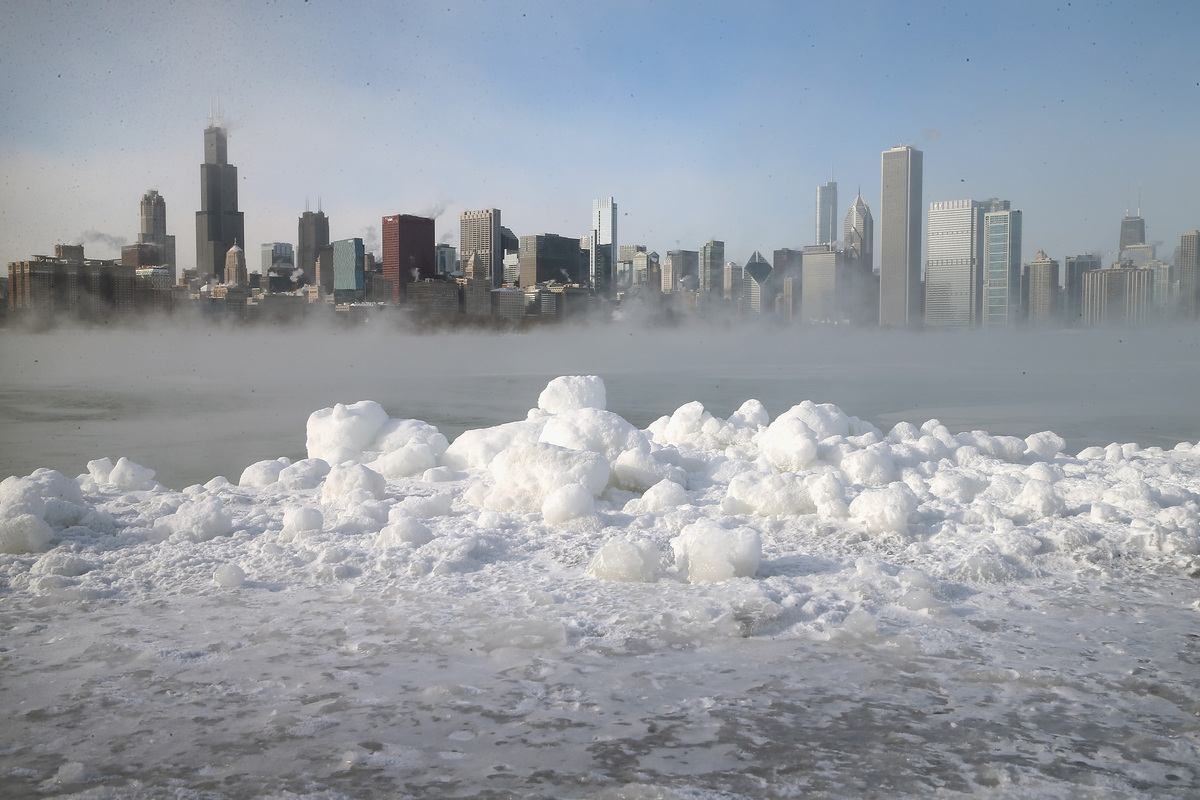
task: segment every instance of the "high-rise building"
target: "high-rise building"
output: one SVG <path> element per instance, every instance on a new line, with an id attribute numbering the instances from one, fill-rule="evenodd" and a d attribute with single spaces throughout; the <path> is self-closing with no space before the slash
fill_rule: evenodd
<path id="1" fill-rule="evenodd" d="M 774 309 L 774 286 L 772 280 L 773 266 L 756 250 L 742 268 L 742 312 L 759 314 L 772 313 Z"/>
<path id="2" fill-rule="evenodd" d="M 457 258 L 457 251 L 454 246 L 444 243 L 438 243 L 435 247 L 435 257 L 436 261 L 435 272 L 438 275 L 448 275 L 458 271 Z"/>
<path id="3" fill-rule="evenodd" d="M 984 251 L 983 260 L 981 324 L 987 328 L 1000 328 L 1010 326 L 1017 318 L 1020 307 L 1020 288 L 1022 229 L 1023 212 L 1009 208 L 1011 203 L 993 198 L 982 203 L 983 211 Z"/>
<path id="4" fill-rule="evenodd" d="M 246 261 L 244 252 L 236 240 L 226 254 L 223 272 L 224 276 L 222 283 L 230 287 L 248 288 L 249 284 Z"/>
<path id="5" fill-rule="evenodd" d="M 1192 230 L 1182 235 L 1177 263 L 1177 271 L 1179 283 L 1179 312 L 1185 319 L 1196 319 L 1200 314 L 1200 230 Z"/>
<path id="6" fill-rule="evenodd" d="M 774 280 L 779 281 L 789 278 L 801 279 L 803 268 L 803 251 L 790 248 L 780 248 L 773 251 L 772 264 Z"/>
<path id="7" fill-rule="evenodd" d="M 1032 325 L 1047 325 L 1056 319 L 1060 284 L 1059 279 L 1059 263 L 1040 250 L 1026 267 L 1026 277 L 1025 284 L 1027 288 L 1023 293 L 1027 298 L 1026 302 L 1027 322 Z"/>
<path id="8" fill-rule="evenodd" d="M 1083 274 L 1088 271 L 1101 269 L 1102 265 L 1101 255 L 1092 253 L 1066 257 L 1064 267 L 1065 274 L 1063 311 L 1064 319 L 1067 325 L 1075 326 L 1082 323 L 1083 307 Z"/>
<path id="9" fill-rule="evenodd" d="M 489 280 L 495 289 L 503 284 L 503 249 L 501 233 L 501 211 L 495 208 L 462 212 L 460 216 L 460 256 L 463 266 L 464 277 L 473 280 Z M 478 255 L 478 259 L 471 259 L 472 254 Z"/>
<path id="10" fill-rule="evenodd" d="M 723 290 L 723 281 L 724 255 L 725 249 L 724 242 L 716 240 L 711 240 L 701 247 L 698 258 L 698 282 L 697 289 L 702 294 L 721 294 Z"/>
<path id="11" fill-rule="evenodd" d="M 1144 219 L 1140 217 L 1140 207 L 1136 216 L 1127 215 L 1122 219 L 1118 252 L 1119 259 L 1123 259 L 1125 250 L 1131 245 L 1144 244 L 1146 240 Z"/>
<path id="12" fill-rule="evenodd" d="M 382 273 L 384 278 L 392 283 L 392 302 L 397 304 L 405 293 L 405 286 L 409 283 L 433 278 L 436 272 L 435 219 L 405 214 L 382 217 Z"/>
<path id="13" fill-rule="evenodd" d="M 928 219 L 925 276 L 925 325 L 933 327 L 969 328 L 978 324 L 981 283 L 980 268 L 983 252 L 982 230 L 983 216 L 981 203 L 971 200 L 931 202 Z"/>
<path id="14" fill-rule="evenodd" d="M 270 242 L 261 244 L 260 254 L 262 275 L 266 275 L 273 269 L 295 267 L 293 246 L 289 243 L 283 242 Z"/>
<path id="15" fill-rule="evenodd" d="M 909 146 L 901 146 L 882 152 L 882 194 L 879 323 L 886 326 L 915 326 L 920 319 L 921 247 L 921 220 L 923 153 Z"/>
<path id="16" fill-rule="evenodd" d="M 166 234 L 166 220 L 165 201 L 156 190 L 149 190 L 143 197 L 141 203 L 141 227 L 137 243 L 154 245 L 158 250 L 158 260 L 156 265 L 166 268 L 173 284 L 176 276 L 176 261 L 175 236 Z"/>
<path id="17" fill-rule="evenodd" d="M 844 224 L 844 268 L 846 277 L 845 306 L 852 321 L 861 324 L 872 324 L 878 321 L 878 282 L 874 273 L 874 227 L 872 215 L 859 191 L 846 216 Z"/>
<path id="18" fill-rule="evenodd" d="M 593 201 L 589 271 L 589 282 L 598 295 L 609 296 L 613 293 L 613 280 L 615 265 L 619 251 L 617 231 L 617 218 L 618 208 L 613 197 L 598 198 Z"/>
<path id="19" fill-rule="evenodd" d="M 312 212 L 306 207 L 306 211 L 300 216 L 298 226 L 298 251 L 295 265 L 298 275 L 297 284 L 317 285 L 317 261 L 320 250 L 330 245 L 329 220 L 321 209 L 320 200 L 318 200 L 318 212 Z"/>
<path id="20" fill-rule="evenodd" d="M 1152 261 L 1156 259 L 1156 245 L 1152 243 L 1138 243 L 1130 245 L 1123 249 L 1120 255 L 1120 261 L 1132 263 L 1134 267 L 1141 268 L 1145 267 Z"/>
<path id="21" fill-rule="evenodd" d="M 365 296 L 364 245 L 362 238 L 352 238 L 332 242 L 333 290 L 334 300 L 337 304 L 362 302 Z"/>
<path id="22" fill-rule="evenodd" d="M 743 294 L 743 268 L 735 262 L 730 261 L 726 263 L 724 271 L 724 300 L 738 302 Z"/>
<path id="23" fill-rule="evenodd" d="M 698 282 L 699 251 L 674 250 L 668 252 L 662 264 L 662 280 L 661 284 L 663 293 L 670 293 L 682 290 L 695 290 Z"/>
<path id="24" fill-rule="evenodd" d="M 832 179 L 825 184 L 816 188 L 816 219 L 815 244 L 834 244 L 837 240 L 837 184 Z"/>
<path id="25" fill-rule="evenodd" d="M 1148 269 L 1126 268 L 1118 268 L 1093 270 L 1083 273 L 1083 326 L 1119 325 L 1141 325 L 1146 323 L 1150 312 L 1153 287 L 1153 271 Z"/>
<path id="26" fill-rule="evenodd" d="M 805 246 L 802 257 L 803 262 L 799 308 L 801 321 L 805 323 L 818 323 L 841 322 L 844 318 L 840 294 L 844 291 L 844 269 L 843 254 L 832 243 Z M 789 276 L 793 284 L 795 279 Z"/>
<path id="27" fill-rule="evenodd" d="M 520 238 L 519 257 L 519 284 L 523 287 L 530 287 L 540 283 L 547 283 L 553 281 L 564 284 L 576 284 L 581 282 L 580 267 L 580 250 L 578 238 L 561 236 L 554 234 L 527 235 Z"/>
<path id="28" fill-rule="evenodd" d="M 209 124 L 204 133 L 205 159 L 201 167 L 201 208 L 196 214 L 196 266 L 198 278 L 205 282 L 224 282 L 226 255 L 236 242 L 245 242 L 244 213 L 238 210 L 238 187 L 237 168 L 227 162 L 227 132 L 221 125 L 218 112 L 216 117 L 210 117 Z"/>

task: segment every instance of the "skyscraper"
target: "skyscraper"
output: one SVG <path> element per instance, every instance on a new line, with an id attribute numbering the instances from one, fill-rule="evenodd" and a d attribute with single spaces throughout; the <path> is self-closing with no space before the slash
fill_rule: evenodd
<path id="1" fill-rule="evenodd" d="M 1083 313 L 1083 274 L 1088 271 L 1102 269 L 1102 260 L 1100 254 L 1082 254 L 1065 258 L 1065 296 L 1063 306 L 1064 321 L 1069 325 L 1074 326 L 1082 323 Z"/>
<path id="2" fill-rule="evenodd" d="M 593 201 L 589 271 L 589 279 L 592 287 L 597 294 L 608 296 L 612 294 L 614 273 L 616 258 L 619 252 L 617 232 L 617 216 L 618 208 L 613 197 L 598 198 Z"/>
<path id="3" fill-rule="evenodd" d="M 392 303 L 399 303 L 401 298 L 405 294 L 404 285 L 416 281 L 434 278 L 436 271 L 435 219 L 405 214 L 382 217 L 382 273 L 384 278 L 392 283 Z"/>
<path id="4" fill-rule="evenodd" d="M 1200 230 L 1192 230 L 1182 235 L 1180 245 L 1177 269 L 1179 280 L 1180 313 L 1186 319 L 1194 319 L 1200 315 Z"/>
<path id="5" fill-rule="evenodd" d="M 221 126 L 218 109 L 216 117 L 210 117 L 209 124 L 204 133 L 205 159 L 201 167 L 201 208 L 196 214 L 196 260 L 197 276 L 202 280 L 214 279 L 220 282 L 224 281 L 226 255 L 236 242 L 244 242 L 244 214 L 238 210 L 238 191 L 237 168 L 227 162 L 227 131 Z"/>
<path id="6" fill-rule="evenodd" d="M 742 305 L 741 309 L 743 313 L 769 314 L 774 312 L 774 289 L 772 281 L 773 266 L 756 250 L 742 268 Z"/>
<path id="7" fill-rule="evenodd" d="M 837 184 L 832 179 L 824 185 L 816 187 L 816 228 L 814 244 L 834 244 L 837 240 Z"/>
<path id="8" fill-rule="evenodd" d="M 873 219 L 869 209 L 859 191 L 845 218 L 843 243 L 846 265 L 853 270 L 862 270 L 868 273 L 873 272 Z"/>
<path id="9" fill-rule="evenodd" d="M 166 222 L 165 201 L 156 190 L 149 190 L 143 197 L 141 203 L 141 227 L 137 243 L 154 245 L 158 251 L 157 265 L 165 267 L 169 271 L 172 284 L 176 277 L 176 263 L 175 236 L 166 234 Z"/>
<path id="10" fill-rule="evenodd" d="M 1127 215 L 1122 219 L 1119 246 L 1119 258 L 1123 258 L 1123 253 L 1130 245 L 1145 244 L 1145 222 L 1140 216 L 1140 207 L 1136 216 Z"/>
<path id="11" fill-rule="evenodd" d="M 995 328 L 1010 326 L 1016 319 L 1020 308 L 1021 248 L 1022 240 L 1022 211 L 1010 209 L 1010 203 L 993 198 L 982 203 L 984 215 L 984 242 L 981 322 L 984 327 Z"/>
<path id="12" fill-rule="evenodd" d="M 898 146 L 882 153 L 882 200 L 879 323 L 886 326 L 901 326 L 916 325 L 920 318 L 921 220 L 923 153 L 909 146 Z"/>
<path id="13" fill-rule="evenodd" d="M 980 301 L 980 264 L 982 257 L 982 231 L 983 217 L 981 204 L 972 200 L 931 202 L 928 223 L 925 277 L 925 322 L 926 326 L 966 328 L 977 325 Z"/>
<path id="14" fill-rule="evenodd" d="M 485 209 L 474 211 L 463 211 L 460 216 L 460 258 L 463 265 L 464 278 L 476 280 L 490 280 L 495 288 L 501 287 L 503 280 L 503 251 L 501 235 L 501 213 L 499 209 Z M 472 253 L 478 255 L 478 260 L 471 260 Z"/>
<path id="15" fill-rule="evenodd" d="M 564 284 L 575 284 L 580 282 L 580 247 L 578 238 L 561 236 L 554 234 L 520 236 L 519 256 L 520 270 L 519 284 L 523 287 L 530 287 L 540 283 L 547 283 L 553 281 Z"/>
<path id="16" fill-rule="evenodd" d="M 1024 293 L 1027 298 L 1027 322 L 1032 325 L 1046 325 L 1052 322 L 1057 315 L 1058 300 L 1060 288 L 1059 279 L 1059 263 L 1048 256 L 1041 249 L 1026 267 L 1026 283 L 1027 289 Z"/>
<path id="17" fill-rule="evenodd" d="M 360 302 L 364 300 L 365 290 L 364 255 L 364 244 L 362 238 L 352 238 L 332 242 L 333 293 L 336 304 Z"/>
<path id="18" fill-rule="evenodd" d="M 329 223 L 328 217 L 322 212 L 319 199 L 318 202 L 318 212 L 311 212 L 306 205 L 306 210 L 299 219 L 298 228 L 298 252 L 295 266 L 299 276 L 296 282 L 317 285 L 317 263 L 319 252 L 330 244 Z"/>
<path id="19" fill-rule="evenodd" d="M 711 240 L 702 246 L 699 252 L 698 277 L 698 290 L 703 294 L 715 294 L 719 295 L 723 293 L 724 245 L 723 241 Z"/>

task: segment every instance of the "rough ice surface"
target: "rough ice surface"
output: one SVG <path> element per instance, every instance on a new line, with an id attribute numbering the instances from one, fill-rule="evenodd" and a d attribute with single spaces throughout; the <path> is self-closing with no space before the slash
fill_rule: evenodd
<path id="1" fill-rule="evenodd" d="M 234 483 L 222 476 L 177 492 L 154 482 L 154 471 L 124 459 L 95 458 L 75 480 L 48 469 L 0 481 L 0 782 L 8 795 L 102 797 L 695 797 L 1192 797 L 1200 793 L 1200 638 L 1200 445 L 1184 442 L 1169 451 L 1120 442 L 1071 454 L 1064 439 L 1047 430 L 1022 439 L 913 420 L 882 430 L 829 404 L 801 401 L 774 418 L 752 399 L 725 418 L 689 402 L 641 430 L 607 408 L 604 382 L 594 375 L 552 380 L 524 419 L 462 434 L 451 443 L 434 427 L 365 401 L 315 411 L 306 427 L 307 458 L 249 463 Z"/>

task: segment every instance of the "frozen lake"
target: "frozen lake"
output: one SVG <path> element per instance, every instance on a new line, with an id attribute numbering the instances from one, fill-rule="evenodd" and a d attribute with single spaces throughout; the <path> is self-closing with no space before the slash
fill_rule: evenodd
<path id="1" fill-rule="evenodd" d="M 7 798 L 386 798 L 1193 797 L 1200 793 L 1200 436 L 1198 331 L 1046 332 L 999 338 L 832 331 L 604 329 L 552 330 L 525 337 L 406 336 L 386 331 L 98 331 L 0 335 L 0 474 L 26 476 L 0 484 L 0 597 L 0 794 Z M 606 393 L 583 381 L 538 397 L 553 376 L 600 374 Z M 363 399 L 380 403 L 325 414 L 306 443 L 305 424 L 313 410 Z M 156 469 L 155 484 L 131 464 L 86 463 L 107 455 Z"/>

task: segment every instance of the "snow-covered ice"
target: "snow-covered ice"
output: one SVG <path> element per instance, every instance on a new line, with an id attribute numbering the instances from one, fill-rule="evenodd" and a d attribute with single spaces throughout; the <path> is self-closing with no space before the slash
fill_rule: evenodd
<path id="1" fill-rule="evenodd" d="M 885 431 L 832 405 L 802 401 L 775 416 L 751 399 L 725 420 L 692 401 L 640 429 L 606 408 L 605 382 L 593 375 L 551 380 L 525 418 L 447 438 L 425 421 L 397 418 L 369 399 L 314 411 L 305 429 L 307 458 L 249 463 L 234 482 L 221 476 L 176 492 L 154 482 L 154 471 L 123 458 L 93 459 L 76 479 L 47 469 L 0 481 L 0 777 L 5 797 L 635 797 L 954 796 L 982 793 L 1008 797 L 1190 797 L 1200 790 L 1200 443 L 1165 449 L 1120 442 L 1072 454 L 1054 432 L 1018 437 L 951 431 L 936 420 L 902 422 Z"/>

